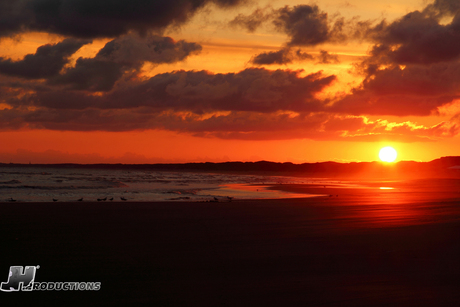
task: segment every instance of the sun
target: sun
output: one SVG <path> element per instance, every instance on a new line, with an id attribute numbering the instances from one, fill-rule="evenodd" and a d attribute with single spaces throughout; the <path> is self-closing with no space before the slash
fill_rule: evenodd
<path id="1" fill-rule="evenodd" d="M 382 148 L 379 153 L 379 158 L 384 162 L 393 162 L 396 160 L 397 154 L 396 150 L 393 148 L 388 146 Z"/>

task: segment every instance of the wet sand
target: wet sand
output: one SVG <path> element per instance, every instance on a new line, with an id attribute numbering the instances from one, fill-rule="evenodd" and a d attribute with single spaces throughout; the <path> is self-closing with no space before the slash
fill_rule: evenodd
<path id="1" fill-rule="evenodd" d="M 0 203 L 2 244 L 0 280 L 5 282 L 11 265 L 40 265 L 35 281 L 102 281 L 101 291 L 64 291 L 0 293 L 1 300 L 19 305 L 32 304 L 36 306 L 314 306 L 457 306 L 460 300 L 460 199 L 449 197 L 416 201 L 411 198 L 399 203 L 395 194 L 389 198 L 339 194 L 335 189 L 333 197 L 277 200 L 259 200 L 206 203 L 173 202 L 165 203 L 98 202 L 64 203 Z"/>

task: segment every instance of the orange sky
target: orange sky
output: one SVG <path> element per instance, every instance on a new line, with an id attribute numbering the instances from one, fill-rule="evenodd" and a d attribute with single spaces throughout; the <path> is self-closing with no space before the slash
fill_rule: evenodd
<path id="1" fill-rule="evenodd" d="M 428 161 L 443 156 L 460 154 L 459 130 L 460 126 L 460 47 L 452 43 L 460 38 L 460 6 L 456 0 L 418 1 L 319 0 L 314 3 L 299 1 L 205 1 L 194 10 L 174 6 L 174 1 L 162 8 L 140 6 L 137 1 L 120 1 L 120 5 L 108 8 L 85 8 L 85 1 L 74 1 L 71 5 L 62 0 L 56 2 L 57 9 L 48 11 L 17 3 L 1 11 L 11 17 L 0 29 L 0 162 L 29 163 L 132 163 L 272 160 L 281 162 L 352 161 L 377 161 L 379 148 L 390 145 L 398 151 L 398 160 Z"/>

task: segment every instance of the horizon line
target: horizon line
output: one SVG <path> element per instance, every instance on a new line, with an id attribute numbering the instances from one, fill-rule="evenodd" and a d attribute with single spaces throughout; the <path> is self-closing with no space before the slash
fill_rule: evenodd
<path id="1" fill-rule="evenodd" d="M 342 162 L 330 160 L 325 161 L 309 162 L 305 162 L 299 163 L 287 161 L 283 162 L 278 162 L 266 160 L 250 161 L 241 161 L 235 160 L 231 161 L 217 162 L 206 161 L 198 162 L 168 162 L 146 163 L 108 163 L 104 162 L 96 163 L 86 163 L 70 162 L 48 163 L 30 163 L 0 162 L 0 165 L 25 165 L 23 166 L 32 165 L 30 166 L 39 165 L 85 165 L 89 166 L 100 165 L 125 165 L 129 166 L 134 165 L 176 165 L 199 164 L 215 164 L 238 163 L 261 163 L 286 164 L 300 165 L 309 164 L 332 163 L 342 164 L 361 163 L 380 163 L 386 165 L 394 165 L 402 162 L 427 163 L 446 158 L 460 158 L 460 156 L 443 156 L 429 161 L 401 160 L 393 162 L 387 162 L 375 160 L 371 161 L 358 161 Z"/>

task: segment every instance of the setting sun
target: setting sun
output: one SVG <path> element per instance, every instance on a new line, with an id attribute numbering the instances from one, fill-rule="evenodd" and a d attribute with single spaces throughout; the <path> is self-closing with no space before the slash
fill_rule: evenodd
<path id="1" fill-rule="evenodd" d="M 395 149 L 391 147 L 385 147 L 381 149 L 379 153 L 379 158 L 384 162 L 391 162 L 395 161 L 396 157 L 397 157 L 397 153 Z"/>

